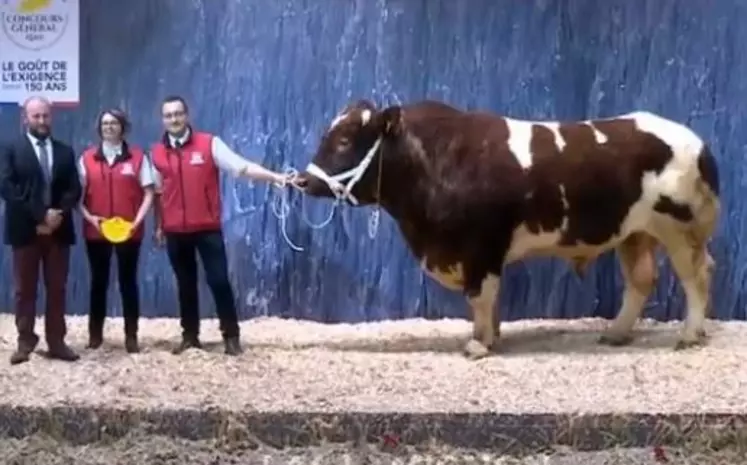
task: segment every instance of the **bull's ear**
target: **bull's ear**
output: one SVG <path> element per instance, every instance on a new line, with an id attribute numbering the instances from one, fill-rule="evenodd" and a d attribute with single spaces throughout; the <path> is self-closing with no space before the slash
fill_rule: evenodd
<path id="1" fill-rule="evenodd" d="M 382 135 L 387 136 L 392 135 L 396 135 L 401 131 L 403 122 L 402 121 L 402 110 L 400 106 L 391 106 L 378 113 L 376 118 Z"/>

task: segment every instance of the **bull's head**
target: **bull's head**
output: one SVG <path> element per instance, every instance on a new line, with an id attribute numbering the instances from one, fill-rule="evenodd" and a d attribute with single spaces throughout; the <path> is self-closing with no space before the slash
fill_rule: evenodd
<path id="1" fill-rule="evenodd" d="M 373 103 L 362 100 L 346 106 L 331 122 L 321 140 L 316 153 L 304 172 L 297 177 L 296 185 L 309 195 L 320 197 L 332 197 L 341 198 L 354 205 L 363 205 L 378 202 L 377 182 L 380 175 L 379 170 L 382 147 L 388 137 L 396 135 L 400 125 L 401 107 L 391 107 L 379 112 Z"/>

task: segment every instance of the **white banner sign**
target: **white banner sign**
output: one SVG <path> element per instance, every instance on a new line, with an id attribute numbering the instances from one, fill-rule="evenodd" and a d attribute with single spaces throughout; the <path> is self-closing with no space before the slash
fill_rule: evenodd
<path id="1" fill-rule="evenodd" d="M 55 103 L 79 103 L 79 0 L 0 0 L 0 18 L 3 22 L 0 26 L 0 103 L 20 103 L 30 96 L 43 96 Z"/>

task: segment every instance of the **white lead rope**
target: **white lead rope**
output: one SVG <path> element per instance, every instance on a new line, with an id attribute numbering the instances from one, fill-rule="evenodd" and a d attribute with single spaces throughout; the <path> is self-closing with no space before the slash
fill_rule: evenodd
<path id="1" fill-rule="evenodd" d="M 287 244 L 293 249 L 297 251 L 305 250 L 299 246 L 294 244 L 289 237 L 287 231 L 287 219 L 290 213 L 290 203 L 288 199 L 289 193 L 286 188 L 288 184 L 298 189 L 298 187 L 293 183 L 292 178 L 299 173 L 296 169 L 290 168 L 285 173 L 291 176 L 291 181 L 287 181 L 283 183 L 274 183 L 275 187 L 279 189 L 279 195 L 275 197 L 272 203 L 272 209 L 273 213 L 280 222 L 280 226 L 283 237 Z M 313 229 L 321 229 L 331 222 L 340 199 L 336 199 L 334 203 L 327 219 L 320 224 L 316 225 L 310 222 L 305 215 L 304 202 L 304 197 L 300 198 L 302 203 L 301 209 L 304 222 Z"/>

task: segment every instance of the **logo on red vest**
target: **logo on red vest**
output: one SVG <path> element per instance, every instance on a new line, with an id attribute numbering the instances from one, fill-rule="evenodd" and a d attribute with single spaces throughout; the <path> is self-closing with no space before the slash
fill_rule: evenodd
<path id="1" fill-rule="evenodd" d="M 121 174 L 125 176 L 134 176 L 135 174 L 133 166 L 131 163 L 124 163 L 122 167 Z"/>
<path id="2" fill-rule="evenodd" d="M 205 163 L 205 161 L 202 153 L 197 151 L 193 151 L 195 152 L 191 152 L 190 164 L 193 165 L 200 165 Z"/>

